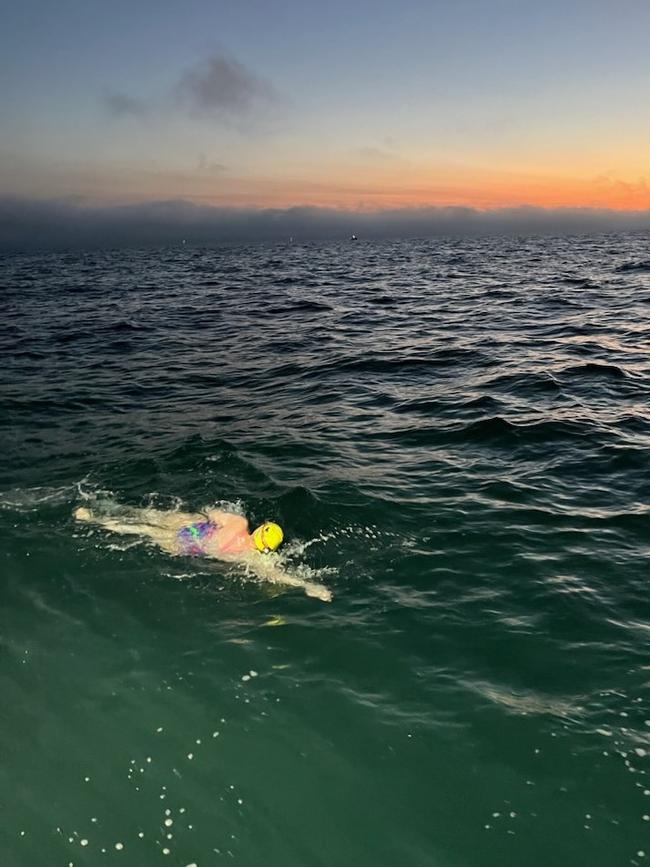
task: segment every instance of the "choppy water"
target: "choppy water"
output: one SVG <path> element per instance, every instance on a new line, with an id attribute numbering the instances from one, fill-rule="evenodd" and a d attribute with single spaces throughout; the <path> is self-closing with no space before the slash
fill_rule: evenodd
<path id="1" fill-rule="evenodd" d="M 645 864 L 650 858 L 650 602 L 650 244 L 645 236 L 552 239 L 408 242 L 15 256 L 2 259 L 0 529 L 3 542 L 0 593 L 0 857 L 3 865 L 210 865 L 340 867 Z M 217 565 L 171 558 L 136 540 L 73 524 L 70 511 L 89 493 L 129 504 L 192 508 L 226 500 L 256 520 L 279 519 L 289 536 L 286 559 L 300 574 L 317 575 L 336 595 L 331 605 L 266 586 Z"/>

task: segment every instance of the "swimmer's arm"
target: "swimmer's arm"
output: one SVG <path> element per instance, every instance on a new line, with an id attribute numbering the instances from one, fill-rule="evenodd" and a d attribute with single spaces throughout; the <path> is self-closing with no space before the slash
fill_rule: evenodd
<path id="1" fill-rule="evenodd" d="M 322 585 L 304 580 L 289 574 L 281 569 L 269 559 L 271 555 L 263 555 L 263 559 L 257 556 L 252 560 L 247 560 L 247 565 L 261 577 L 271 582 L 284 585 L 303 589 L 306 595 L 328 602 L 332 600 L 332 592 Z"/>

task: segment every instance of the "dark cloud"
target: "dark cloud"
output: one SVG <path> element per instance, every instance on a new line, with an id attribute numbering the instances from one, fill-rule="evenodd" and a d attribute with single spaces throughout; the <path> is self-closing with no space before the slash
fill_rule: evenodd
<path id="1" fill-rule="evenodd" d="M 110 92 L 103 95 L 103 100 L 104 104 L 109 113 L 117 117 L 130 116 L 135 116 L 140 117 L 148 113 L 149 107 L 144 101 L 121 93 L 116 93 Z"/>
<path id="2" fill-rule="evenodd" d="M 203 206 L 184 201 L 153 202 L 127 206 L 91 207 L 72 201 L 43 201 L 0 197 L 0 251 L 14 250 L 141 246 L 175 244 L 181 242 L 208 244 L 256 241 L 283 241 L 292 236 L 298 241 L 347 239 L 353 231 L 361 238 L 510 235 L 572 234 L 650 229 L 650 211 L 624 212 L 590 209 L 567 209 L 549 210 L 530 207 L 479 211 L 469 208 L 406 208 L 392 211 L 360 212 L 301 207 L 278 210 L 235 209 Z"/>
<path id="3" fill-rule="evenodd" d="M 176 92 L 180 100 L 191 110 L 201 114 L 231 117 L 246 116 L 256 109 L 275 102 L 277 96 L 271 84 L 256 75 L 236 60 L 215 54 L 198 64 L 183 75 L 177 85 Z"/>
<path id="4" fill-rule="evenodd" d="M 102 95 L 102 102 L 106 110 L 114 117 L 141 117 L 153 111 L 167 110 L 171 104 L 198 115 L 215 118 L 233 123 L 246 123 L 272 105 L 278 106 L 281 101 L 279 94 L 269 82 L 258 76 L 237 60 L 220 55 L 213 55 L 201 61 L 184 72 L 161 100 L 137 98 L 121 92 L 107 92 Z"/>

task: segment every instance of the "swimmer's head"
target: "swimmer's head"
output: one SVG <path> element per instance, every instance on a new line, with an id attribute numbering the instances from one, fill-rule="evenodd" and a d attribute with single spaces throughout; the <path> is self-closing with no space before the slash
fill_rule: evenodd
<path id="1" fill-rule="evenodd" d="M 257 550 L 263 553 L 267 553 L 276 550 L 282 542 L 284 537 L 283 532 L 278 524 L 271 522 L 266 522 L 253 531 L 252 537 L 254 544 Z"/>

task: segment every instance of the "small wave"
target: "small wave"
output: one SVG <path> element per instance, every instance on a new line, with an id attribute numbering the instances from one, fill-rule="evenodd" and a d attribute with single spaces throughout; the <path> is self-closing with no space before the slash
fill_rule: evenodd
<path id="1" fill-rule="evenodd" d="M 143 324 L 134 322 L 127 320 L 119 320 L 113 323 L 109 323 L 104 326 L 102 330 L 109 333 L 112 332 L 135 332 L 151 330 L 150 327 Z"/>
<path id="2" fill-rule="evenodd" d="M 583 422 L 545 421 L 523 424 L 516 424 L 501 416 L 492 416 L 460 425 L 431 425 L 399 429 L 388 432 L 379 431 L 368 436 L 386 441 L 395 441 L 402 446 L 425 447 L 433 447 L 443 442 L 469 443 L 477 445 L 497 445 L 509 448 L 530 444 L 538 444 L 586 437 L 590 427 Z"/>
<path id="3" fill-rule="evenodd" d="M 493 411 L 502 408 L 502 403 L 498 400 L 488 395 L 477 397 L 461 402 L 454 402 L 432 399 L 406 401 L 393 408 L 393 412 L 400 414 L 407 414 L 412 413 L 430 416 L 449 409 L 456 411 L 465 409 L 488 410 Z"/>
<path id="4" fill-rule="evenodd" d="M 148 326 L 131 322 L 124 320 L 120 320 L 113 323 L 106 323 L 96 330 L 83 329 L 67 330 L 58 332 L 53 338 L 55 342 L 65 344 L 81 340 L 96 339 L 99 334 L 125 334 L 151 330 Z"/>
<path id="5" fill-rule="evenodd" d="M 625 379 L 629 378 L 629 374 L 622 368 L 617 365 L 600 362 L 586 362 L 581 364 L 569 366 L 559 371 L 559 374 L 584 377 L 595 377 L 602 376 L 615 379 Z"/>
<path id="6" fill-rule="evenodd" d="M 18 359 L 36 361 L 41 361 L 47 358 L 47 353 L 45 352 L 34 350 L 25 350 L 23 351 L 17 351 L 13 352 L 13 358 Z"/>
<path id="7" fill-rule="evenodd" d="M 92 407 L 101 407 L 105 405 L 105 400 L 100 396 L 78 394 L 74 397 L 60 398 L 9 398 L 5 400 L 3 408 L 7 411 L 26 413 L 76 413 L 80 411 L 86 411 Z"/>
<path id="8" fill-rule="evenodd" d="M 471 362 L 477 362 L 485 359 L 483 353 L 475 349 L 455 348 L 437 350 L 428 356 L 396 356 L 392 358 L 361 358 L 342 361 L 337 365 L 338 369 L 377 372 L 385 372 L 398 371 L 402 369 L 410 369 L 425 368 Z"/>
<path id="9" fill-rule="evenodd" d="M 588 432 L 590 426 L 584 422 L 572 421 L 544 421 L 522 424 L 516 424 L 500 416 L 493 417 L 479 420 L 455 429 L 452 433 L 456 437 L 477 442 L 501 441 L 505 444 L 513 444 L 517 442 L 528 442 L 535 443 L 562 440 L 570 438 L 583 438 Z"/>
<path id="10" fill-rule="evenodd" d="M 484 384 L 490 388 L 499 388 L 509 391 L 536 392 L 540 391 L 545 392 L 558 392 L 562 389 L 560 383 L 551 372 L 545 371 L 544 372 L 503 374 L 489 380 Z"/>
<path id="11" fill-rule="evenodd" d="M 628 262 L 621 265 L 614 270 L 619 273 L 636 272 L 650 272 L 650 260 L 641 260 L 634 262 Z"/>
<path id="12" fill-rule="evenodd" d="M 397 299 L 387 295 L 380 295 L 378 296 L 371 296 L 368 300 L 369 302 L 378 306 L 396 306 L 398 302 Z"/>
<path id="13" fill-rule="evenodd" d="M 595 289 L 601 289 L 602 285 L 596 281 L 590 278 L 577 276 L 578 277 L 572 277 L 570 276 L 562 278 L 561 282 L 568 285 L 575 286 L 576 288 Z"/>
<path id="14" fill-rule="evenodd" d="M 311 311 L 316 312 L 331 311 L 332 307 L 326 303 L 308 300 L 295 301 L 288 309 L 287 312 L 304 311 Z"/>

